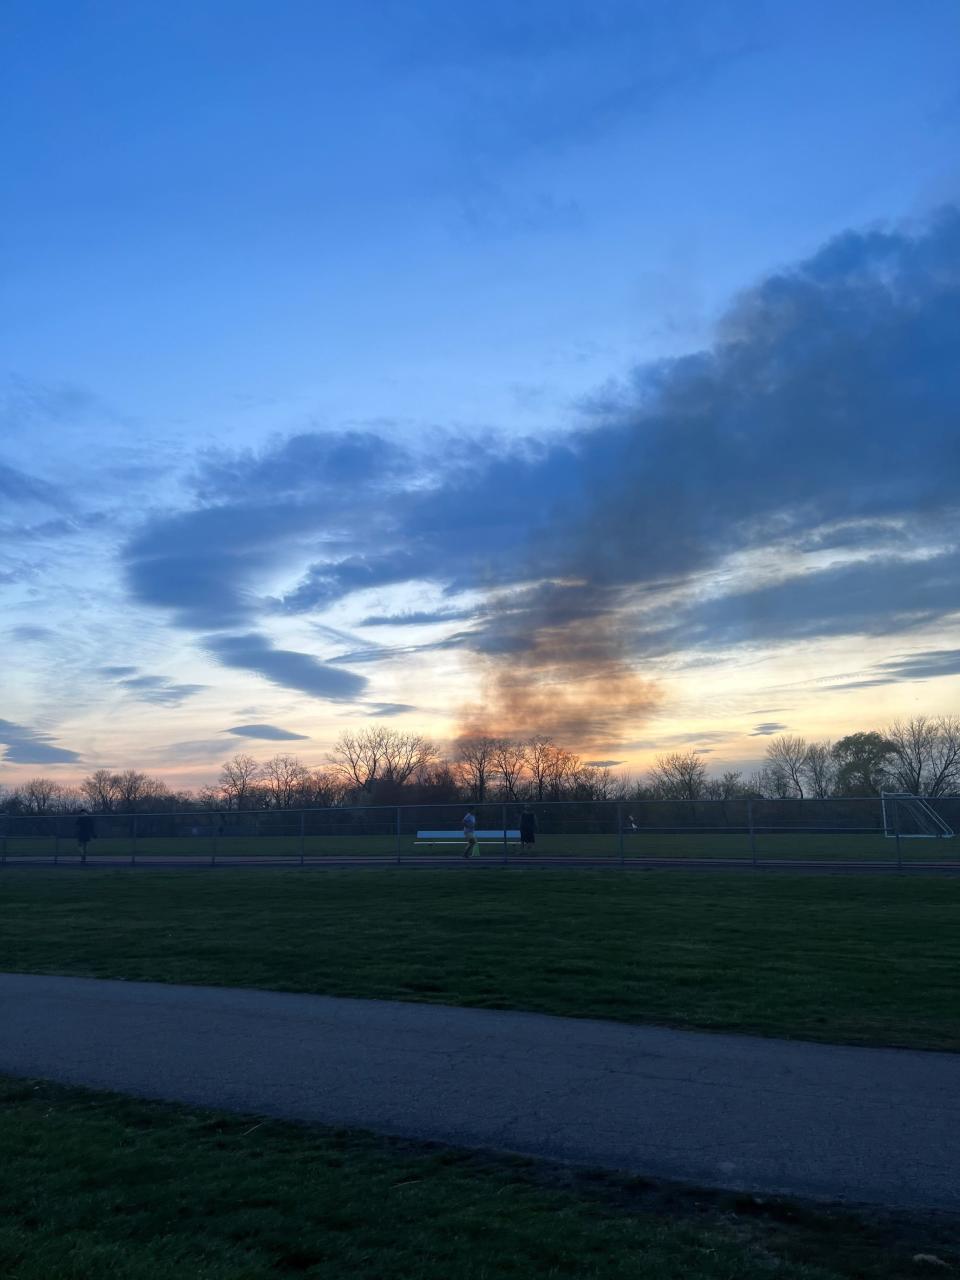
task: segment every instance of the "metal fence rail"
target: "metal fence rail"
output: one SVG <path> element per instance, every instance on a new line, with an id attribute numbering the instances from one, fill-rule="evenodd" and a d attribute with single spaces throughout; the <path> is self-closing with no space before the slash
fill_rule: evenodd
<path id="1" fill-rule="evenodd" d="M 481 848 L 480 857 L 508 862 L 567 858 L 604 864 L 646 861 L 739 861 L 755 865 L 787 861 L 856 863 L 952 862 L 960 859 L 960 838 L 906 838 L 928 834 L 915 829 L 918 817 L 911 797 L 864 798 L 625 801 L 547 801 L 530 803 L 536 822 L 536 842 L 522 849 L 511 839 Z M 518 827 L 523 804 L 499 801 L 473 805 L 347 806 L 332 808 L 93 814 L 94 834 L 85 851 L 77 842 L 77 814 L 0 815 L 0 864 L 23 862 L 135 863 L 187 859 L 211 864 L 258 860 L 295 862 L 445 860 L 460 856 L 459 849 L 417 842 L 418 830 L 459 828 L 468 806 L 475 813 L 478 828 L 507 831 Z M 960 797 L 924 801 L 948 831 L 960 829 Z"/>

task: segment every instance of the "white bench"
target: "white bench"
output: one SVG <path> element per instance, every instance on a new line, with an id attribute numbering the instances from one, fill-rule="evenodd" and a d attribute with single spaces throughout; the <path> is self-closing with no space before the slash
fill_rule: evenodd
<path id="1" fill-rule="evenodd" d="M 420 844 L 439 844 L 454 843 L 461 844 L 466 843 L 462 828 L 454 830 L 426 830 L 418 831 L 416 842 Z M 478 843 L 486 843 L 510 841 L 518 842 L 520 838 L 520 831 L 511 829 L 476 829 L 474 834 Z"/>

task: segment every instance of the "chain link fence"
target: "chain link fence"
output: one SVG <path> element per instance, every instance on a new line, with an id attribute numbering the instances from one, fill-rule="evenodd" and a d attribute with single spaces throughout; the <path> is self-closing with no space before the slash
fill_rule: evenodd
<path id="1" fill-rule="evenodd" d="M 533 843 L 521 846 L 516 837 L 524 804 L 498 801 L 472 805 L 361 806 L 314 809 L 231 810 L 166 813 L 92 814 L 92 835 L 84 848 L 77 814 L 0 815 L 0 864 L 155 864 L 323 863 L 448 862 L 463 856 L 462 819 L 469 808 L 474 813 L 478 830 L 497 834 L 480 840 L 477 857 L 509 864 L 569 861 L 601 865 L 652 862 L 824 863 L 947 864 L 960 861 L 960 796 L 927 801 L 905 796 L 861 798 L 531 802 L 536 829 Z M 420 832 L 445 832 L 444 838 L 421 839 Z"/>

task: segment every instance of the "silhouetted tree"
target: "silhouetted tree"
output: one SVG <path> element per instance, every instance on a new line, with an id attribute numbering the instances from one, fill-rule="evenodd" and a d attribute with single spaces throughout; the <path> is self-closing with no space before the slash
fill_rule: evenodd
<path id="1" fill-rule="evenodd" d="M 263 776 L 262 766 L 252 757 L 244 753 L 238 753 L 222 765 L 219 781 L 219 787 L 224 806 L 241 810 L 248 806 L 257 783 Z"/>
<path id="2" fill-rule="evenodd" d="M 649 776 L 650 791 L 656 799 L 700 800 L 706 797 L 706 767 L 701 754 L 696 751 L 666 753 L 657 757 Z"/>
<path id="3" fill-rule="evenodd" d="M 854 797 L 879 795 L 888 777 L 888 769 L 893 753 L 893 746 L 889 740 L 877 731 L 862 731 L 842 737 L 832 746 L 831 753 L 837 767 L 837 794 Z"/>
<path id="4" fill-rule="evenodd" d="M 774 777 L 774 785 L 786 795 L 804 799 L 803 777 L 808 748 L 806 741 L 798 736 L 782 735 L 772 740 L 766 750 L 767 766 Z M 776 775 L 780 775 L 783 785 L 779 785 Z"/>
<path id="5" fill-rule="evenodd" d="M 924 715 L 918 715 L 906 721 L 895 721 L 887 731 L 886 736 L 893 758 L 890 767 L 891 778 L 898 789 L 917 795 L 936 797 L 950 793 L 960 780 L 960 718 L 953 716 L 931 717 Z"/>

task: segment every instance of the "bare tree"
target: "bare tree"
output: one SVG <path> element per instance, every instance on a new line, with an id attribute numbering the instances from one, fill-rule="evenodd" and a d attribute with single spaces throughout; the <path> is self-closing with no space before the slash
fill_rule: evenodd
<path id="1" fill-rule="evenodd" d="M 59 783 L 52 779 L 40 776 L 28 780 L 23 786 L 20 792 L 24 808 L 28 813 L 43 814 L 53 811 L 61 792 L 61 787 Z"/>
<path id="2" fill-rule="evenodd" d="M 901 789 L 915 795 L 926 795 L 934 798 L 950 793 L 960 780 L 960 718 L 952 716 L 934 718 L 923 715 L 918 715 L 907 721 L 895 721 L 885 734 L 894 757 L 891 772 L 896 785 Z"/>
<path id="3" fill-rule="evenodd" d="M 457 743 L 456 752 L 457 765 L 465 788 L 469 791 L 471 800 L 479 805 L 484 802 L 491 777 L 494 771 L 495 740 L 488 737 L 472 737 L 462 739 Z"/>
<path id="4" fill-rule="evenodd" d="M 538 737 L 527 741 L 525 748 L 528 768 L 532 778 L 535 796 L 538 801 L 542 801 L 545 797 L 549 780 L 552 757 L 556 747 L 551 738 Z"/>
<path id="5" fill-rule="evenodd" d="M 167 794 L 168 789 L 162 780 L 154 778 L 134 769 L 129 769 L 114 775 L 117 811 L 130 812 L 153 805 Z"/>
<path id="6" fill-rule="evenodd" d="M 276 808 L 287 808 L 291 807 L 308 773 L 305 767 L 296 757 L 285 754 L 278 754 L 263 764 L 263 776 L 270 795 Z"/>
<path id="7" fill-rule="evenodd" d="M 494 773 L 499 780 L 504 798 L 514 802 L 519 799 L 527 770 L 527 752 L 524 744 L 508 739 L 499 739 L 494 743 L 492 766 Z"/>
<path id="8" fill-rule="evenodd" d="M 720 800 L 730 800 L 747 796 L 750 788 L 744 781 L 742 771 L 727 770 L 718 778 L 711 779 L 706 785 L 708 798 Z"/>
<path id="9" fill-rule="evenodd" d="M 437 746 L 423 735 L 403 732 L 390 729 L 379 729 L 381 749 L 381 764 L 380 777 L 398 787 L 402 787 L 420 770 L 432 763 L 437 758 Z"/>
<path id="10" fill-rule="evenodd" d="M 766 756 L 769 768 L 774 775 L 779 775 L 787 785 L 783 789 L 786 796 L 804 797 L 804 768 L 808 748 L 805 740 L 800 736 L 782 735 L 771 742 L 767 747 Z"/>
<path id="11" fill-rule="evenodd" d="M 561 799 L 566 787 L 574 784 L 577 777 L 583 767 L 579 756 L 564 748 L 554 746 L 548 753 L 546 766 L 549 798 L 553 800 Z"/>
<path id="12" fill-rule="evenodd" d="M 830 742 L 813 742 L 808 745 L 801 772 L 807 783 L 808 791 L 811 796 L 820 799 L 827 798 L 833 794 L 836 771 Z"/>
<path id="13" fill-rule="evenodd" d="M 696 751 L 670 753 L 657 757 L 649 777 L 650 788 L 655 798 L 693 800 L 704 799 L 706 794 L 706 768 L 701 754 Z"/>
<path id="14" fill-rule="evenodd" d="M 329 762 L 360 791 L 371 791 L 379 775 L 384 753 L 384 729 L 375 726 L 357 733 L 343 731 L 329 756 Z"/>
<path id="15" fill-rule="evenodd" d="M 106 769 L 99 769 L 81 782 L 80 789 L 84 799 L 91 809 L 97 812 L 105 813 L 113 811 L 119 802 L 118 775 Z"/>
<path id="16" fill-rule="evenodd" d="M 960 716 L 940 716 L 937 721 L 936 737 L 932 754 L 927 793 L 932 798 L 955 793 L 960 782 Z"/>
<path id="17" fill-rule="evenodd" d="M 223 764 L 219 780 L 220 792 L 227 807 L 242 809 L 249 803 L 255 785 L 262 775 L 261 765 L 250 756 L 244 753 L 238 753 Z"/>
<path id="18" fill-rule="evenodd" d="M 312 771 L 305 771 L 298 790 L 297 801 L 305 806 L 312 806 L 326 808 L 336 806 L 343 801 L 348 785 L 342 775 L 331 769 L 316 769 Z"/>

